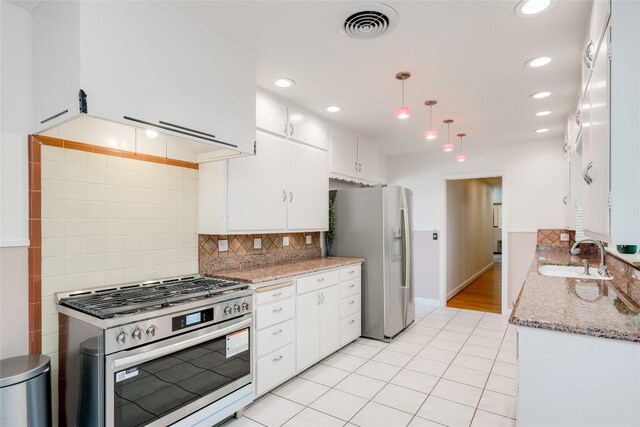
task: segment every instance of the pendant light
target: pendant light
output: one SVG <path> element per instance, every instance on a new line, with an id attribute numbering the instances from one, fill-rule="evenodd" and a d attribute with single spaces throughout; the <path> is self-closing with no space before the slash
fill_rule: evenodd
<path id="1" fill-rule="evenodd" d="M 400 72 L 396 74 L 396 78 L 402 82 L 402 105 L 400 108 L 396 109 L 395 114 L 398 119 L 406 119 L 410 117 L 412 112 L 410 108 L 405 106 L 404 82 L 411 77 L 411 73 L 404 71 L 406 72 Z"/>
<path id="2" fill-rule="evenodd" d="M 464 162 L 467 160 L 467 156 L 463 153 L 463 145 L 462 138 L 466 136 L 466 134 L 464 133 L 460 133 L 456 135 L 460 138 L 460 153 L 456 156 L 456 160 L 459 162 Z"/>
<path id="3" fill-rule="evenodd" d="M 438 134 L 437 130 L 432 127 L 432 107 L 437 104 L 437 100 L 427 100 L 426 102 L 425 100 L 425 105 L 429 107 L 429 125 L 428 129 L 424 132 L 424 135 L 425 139 L 430 140 L 437 138 Z"/>
<path id="4" fill-rule="evenodd" d="M 442 146 L 443 151 L 446 152 L 450 152 L 454 150 L 455 149 L 454 145 L 450 143 L 450 124 L 454 122 L 455 121 L 451 119 L 447 119 L 443 121 L 447 126 L 447 143 Z"/>

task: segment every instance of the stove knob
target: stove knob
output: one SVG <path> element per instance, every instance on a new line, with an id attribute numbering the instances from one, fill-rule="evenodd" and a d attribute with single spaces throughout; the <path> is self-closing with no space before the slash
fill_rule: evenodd
<path id="1" fill-rule="evenodd" d="M 155 336 L 157 329 L 157 327 L 153 325 L 152 325 L 147 328 L 146 333 L 148 336 L 153 337 Z"/>
<path id="2" fill-rule="evenodd" d="M 141 329 L 138 327 L 136 327 L 132 333 L 132 338 L 136 340 L 140 340 L 142 337 L 142 329 Z"/>
<path id="3" fill-rule="evenodd" d="M 228 315 L 232 313 L 232 307 L 228 306 L 224 308 L 224 314 L 227 314 Z"/>
<path id="4" fill-rule="evenodd" d="M 247 302 L 243 302 L 241 306 L 241 308 L 243 311 L 247 311 L 249 308 L 249 304 Z"/>
<path id="5" fill-rule="evenodd" d="M 237 313 L 238 312 L 240 311 L 241 306 L 237 304 L 233 306 L 233 311 Z"/>
<path id="6" fill-rule="evenodd" d="M 117 336 L 116 338 L 117 342 L 123 345 L 125 344 L 126 340 L 126 338 L 128 334 L 123 331 L 121 331 Z"/>

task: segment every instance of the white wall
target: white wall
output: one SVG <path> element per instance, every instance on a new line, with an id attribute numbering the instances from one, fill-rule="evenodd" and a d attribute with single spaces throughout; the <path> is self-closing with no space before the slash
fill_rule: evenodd
<path id="1" fill-rule="evenodd" d="M 28 164 L 27 139 L 30 113 L 29 68 L 29 14 L 24 10 L 3 0 L 0 4 L 0 175 L 0 359 L 28 353 L 28 176 Z"/>
<path id="2" fill-rule="evenodd" d="M 493 263 L 492 237 L 493 233 L 492 218 L 492 186 L 480 179 L 448 180 L 446 184 L 447 210 L 447 224 L 446 242 L 447 252 L 447 270 L 446 281 L 447 299 L 451 298 L 466 287 L 481 272 Z"/>
<path id="3" fill-rule="evenodd" d="M 537 228 L 564 228 L 564 206 L 562 202 L 566 186 L 566 176 L 561 139 L 538 139 L 527 141 L 515 142 L 503 146 L 473 147 L 472 143 L 467 145 L 469 160 L 460 164 L 452 157 L 436 149 L 424 153 L 389 157 L 389 183 L 405 186 L 414 191 L 414 225 L 416 232 L 442 229 L 443 181 L 446 177 L 471 177 L 475 175 L 504 175 L 503 186 L 503 195 L 507 204 L 503 214 L 508 233 L 525 231 L 534 236 Z M 425 287 L 421 292 L 432 294 L 437 293 L 438 285 L 428 278 L 423 277 L 416 271 L 417 288 Z M 535 248 L 524 244 L 521 251 L 514 253 L 509 251 L 508 257 L 520 257 L 530 264 Z M 426 271 L 439 270 L 437 257 L 422 260 L 431 264 Z M 521 278 L 509 275 L 509 285 L 519 283 Z M 416 254 L 421 250 L 416 246 Z"/>

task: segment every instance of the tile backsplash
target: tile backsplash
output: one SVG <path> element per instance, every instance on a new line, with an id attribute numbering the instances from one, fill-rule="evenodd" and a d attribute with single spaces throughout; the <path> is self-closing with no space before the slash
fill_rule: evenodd
<path id="1" fill-rule="evenodd" d="M 543 246 L 559 248 L 559 249 L 564 248 L 568 250 L 575 241 L 575 230 L 563 229 L 537 229 L 537 244 Z M 570 238 L 566 241 L 561 241 L 561 234 L 568 234 Z"/>
<path id="2" fill-rule="evenodd" d="M 216 271 L 246 267 L 254 267 L 272 264 L 280 262 L 300 260 L 321 256 L 320 232 L 315 232 L 302 233 L 253 234 L 239 235 L 199 235 L 198 244 L 198 255 L 201 274 L 209 275 Z M 284 246 L 282 242 L 288 238 L 289 246 Z M 311 236 L 311 243 L 306 244 L 307 236 Z M 260 248 L 253 248 L 257 242 L 259 238 Z M 220 250 L 226 241 L 227 250 Z"/>

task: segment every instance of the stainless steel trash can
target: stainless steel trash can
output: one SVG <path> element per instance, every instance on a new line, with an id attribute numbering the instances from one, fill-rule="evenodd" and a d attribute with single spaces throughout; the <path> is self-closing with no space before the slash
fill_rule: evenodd
<path id="1" fill-rule="evenodd" d="M 50 357 L 43 355 L 26 355 L 0 360 L 0 426 L 6 427 L 23 426 L 36 427 L 45 426 L 51 426 L 51 388 Z"/>

